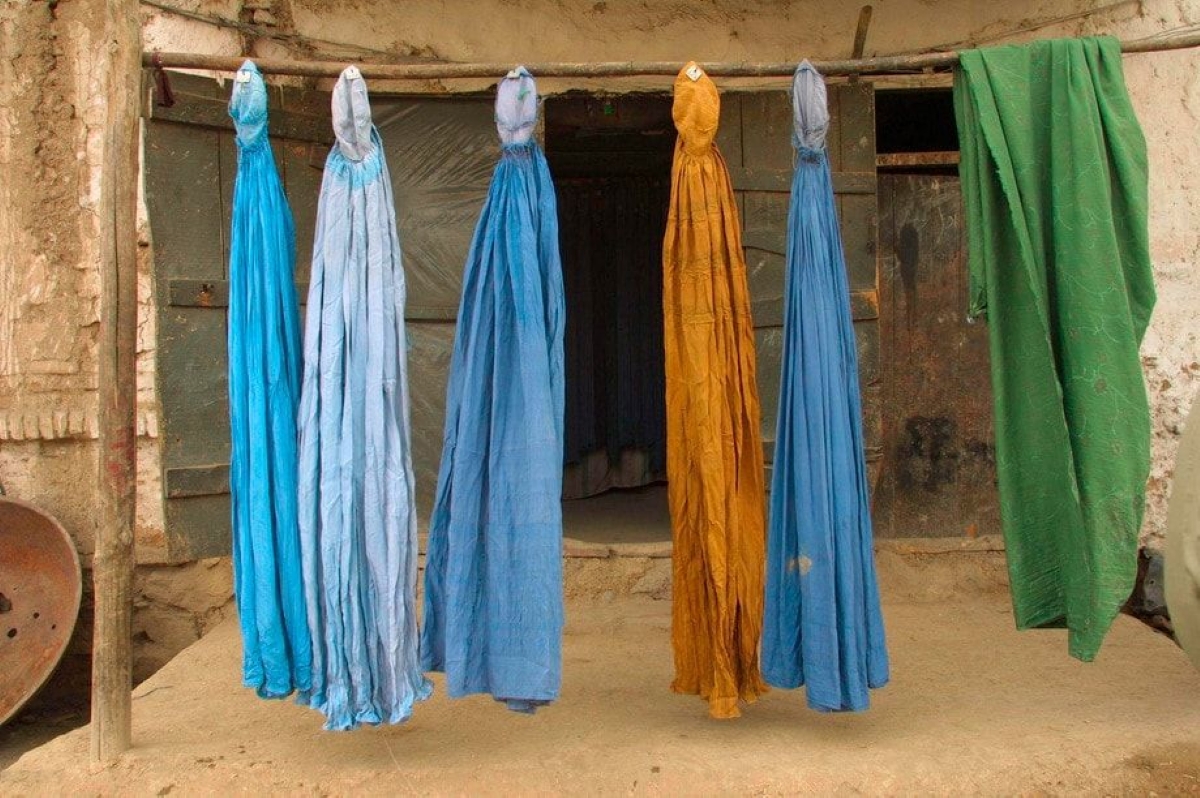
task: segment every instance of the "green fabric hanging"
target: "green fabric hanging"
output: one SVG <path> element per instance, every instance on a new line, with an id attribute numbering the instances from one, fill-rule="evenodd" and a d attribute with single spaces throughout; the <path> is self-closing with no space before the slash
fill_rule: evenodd
<path id="1" fill-rule="evenodd" d="M 970 315 L 988 315 L 1001 509 L 1017 627 L 1068 627 L 1070 655 L 1090 662 L 1134 585 L 1138 542 L 1150 456 L 1149 408 L 1138 352 L 1155 300 L 1148 249 L 1148 168 L 1145 142 L 1125 88 L 1118 41 L 1110 38 L 1049 41 L 963 52 L 953 91 L 961 148 L 961 175 L 969 235 Z"/>

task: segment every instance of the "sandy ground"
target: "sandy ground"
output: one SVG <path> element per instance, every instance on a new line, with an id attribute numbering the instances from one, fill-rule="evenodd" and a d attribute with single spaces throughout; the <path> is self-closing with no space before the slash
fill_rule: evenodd
<path id="1" fill-rule="evenodd" d="M 601 543 L 615 545 L 668 542 L 672 539 L 666 486 L 662 483 L 639 488 L 611 491 L 595 496 L 563 502 L 564 531 L 570 539 L 587 543 Z"/>
<path id="2" fill-rule="evenodd" d="M 86 723 L 88 718 L 82 710 L 50 716 L 34 711 L 25 711 L 0 728 L 0 772 L 19 759 L 22 754 Z"/>
<path id="3" fill-rule="evenodd" d="M 0 773 L 0 794 L 154 795 L 288 792 L 304 794 L 485 793 L 824 794 L 1011 793 L 1200 794 L 1200 676 L 1171 642 L 1130 618 L 1120 617 L 1096 664 L 1070 660 L 1063 632 L 1015 632 L 1004 592 L 991 591 L 951 602 L 908 599 L 885 606 L 893 663 L 893 684 L 876 693 L 874 707 L 863 715 L 821 715 L 805 709 L 802 692 L 773 691 L 735 721 L 710 721 L 699 698 L 670 694 L 669 602 L 632 595 L 570 601 L 563 696 L 557 704 L 530 717 L 509 713 L 486 697 L 448 701 L 438 678 L 436 694 L 403 726 L 336 734 L 321 731 L 319 715 L 289 702 L 263 702 L 237 684 L 239 645 L 235 623 L 224 623 L 137 689 L 134 705 L 135 748 L 116 766 L 95 771 L 87 768 L 87 728 L 58 737 Z"/>

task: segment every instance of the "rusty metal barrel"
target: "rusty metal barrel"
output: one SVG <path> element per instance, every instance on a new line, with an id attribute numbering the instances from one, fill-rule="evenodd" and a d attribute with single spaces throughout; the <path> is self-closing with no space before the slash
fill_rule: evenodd
<path id="1" fill-rule="evenodd" d="M 74 628 L 80 607 L 82 584 L 79 558 L 74 543 L 60 523 L 51 516 L 30 504 L 0 496 L 0 726 L 8 721 L 47 681 L 63 655 Z"/>

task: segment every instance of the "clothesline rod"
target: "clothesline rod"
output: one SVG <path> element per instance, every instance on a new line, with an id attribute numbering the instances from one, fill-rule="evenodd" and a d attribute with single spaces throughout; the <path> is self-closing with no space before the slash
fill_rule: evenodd
<path id="1" fill-rule="evenodd" d="M 930 53 L 814 62 L 814 66 L 825 76 L 868 75 L 896 75 L 927 71 L 947 71 L 958 63 L 958 52 Z M 584 63 L 554 62 L 524 64 L 538 78 L 593 78 L 600 77 L 675 76 L 683 65 L 677 61 L 631 61 Z M 513 63 L 481 63 L 357 64 L 364 77 L 371 79 L 414 80 L 480 78 L 494 78 L 507 72 Z M 148 52 L 143 55 L 143 66 L 230 72 L 236 72 L 244 61 L 243 57 L 171 52 Z M 264 74 L 335 78 L 348 63 L 329 61 L 300 61 L 267 58 L 254 60 Z M 715 62 L 702 65 L 711 77 L 792 77 L 796 63 Z M 1143 53 L 1200 47 L 1200 29 L 1121 43 L 1124 53 Z"/>

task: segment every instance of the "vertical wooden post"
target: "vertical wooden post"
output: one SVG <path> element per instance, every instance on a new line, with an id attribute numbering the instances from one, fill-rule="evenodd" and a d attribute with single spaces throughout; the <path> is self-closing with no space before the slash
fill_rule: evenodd
<path id="1" fill-rule="evenodd" d="M 865 48 L 865 43 L 874 8 L 870 5 L 865 5 L 861 7 L 856 29 L 855 37 L 852 49 L 851 59 L 856 60 L 861 59 Z"/>
<path id="2" fill-rule="evenodd" d="M 865 43 L 869 26 L 872 18 L 873 8 L 871 5 L 863 5 L 860 10 L 851 55 L 851 60 L 857 60 L 861 59 L 865 48 Z M 858 82 L 859 76 L 857 75 L 850 75 L 849 82 Z"/>
<path id="3" fill-rule="evenodd" d="M 100 470 L 99 474 L 100 510 L 95 536 L 94 573 L 95 610 L 91 702 L 91 758 L 96 763 L 109 763 L 130 747 L 132 685 L 131 614 L 134 550 L 136 464 L 137 200 L 140 141 L 141 36 L 138 0 L 104 0 L 103 51 L 106 57 L 107 124 L 99 204 L 101 320 L 98 350 L 99 366 Z"/>

